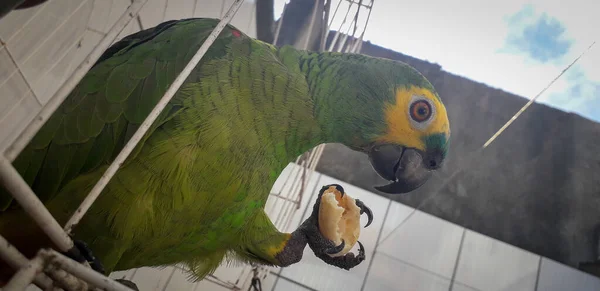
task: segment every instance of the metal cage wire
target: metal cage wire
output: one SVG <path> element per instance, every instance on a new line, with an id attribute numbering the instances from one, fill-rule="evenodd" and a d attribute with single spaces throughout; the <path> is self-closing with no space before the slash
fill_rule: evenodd
<path id="1" fill-rule="evenodd" d="M 67 223 L 63 229 L 54 218 L 16 170 L 11 163 L 45 122 L 64 100 L 100 56 L 110 45 L 118 35 L 138 14 L 142 7 L 146 4 L 147 0 L 134 0 L 131 4 L 112 27 L 100 43 L 55 94 L 34 120 L 7 150 L 0 159 L 0 178 L 7 189 L 24 210 L 28 213 L 57 246 L 61 251 L 65 252 L 72 248 L 74 244 L 69 235 L 73 227 L 79 222 L 124 161 L 181 86 L 186 79 L 224 28 L 231 20 L 245 0 L 235 0 L 227 12 L 190 61 L 170 86 L 167 91 L 109 167 Z M 48 263 L 54 263 L 78 278 L 92 285 L 108 290 L 128 290 L 130 289 L 68 258 L 53 250 L 42 249 L 33 260 L 28 260 L 2 237 L 0 237 L 5 242 L 0 249 L 0 254 L 11 266 L 20 267 L 19 271 L 9 281 L 3 290 L 23 290 L 33 282 L 41 288 L 48 289 L 49 280 L 40 274 Z"/>
<path id="2" fill-rule="evenodd" d="M 326 0 L 323 11 L 319 11 L 319 6 L 316 2 L 310 17 L 310 21 L 307 30 L 306 40 L 299 49 L 308 49 L 311 34 L 315 32 L 314 26 L 318 16 L 324 17 L 325 24 L 322 30 L 323 35 L 319 47 L 324 50 L 332 25 L 336 25 L 337 29 L 327 51 L 351 53 L 360 53 L 362 42 L 369 20 L 374 0 L 367 1 L 337 0 Z M 296 160 L 297 167 L 293 168 L 285 178 L 283 186 L 277 191 L 270 193 L 270 199 L 275 201 L 268 203 L 265 210 L 272 219 L 275 226 L 280 230 L 290 230 L 291 223 L 295 213 L 299 209 L 306 190 L 307 184 L 310 180 L 326 145 L 322 144 L 299 156 Z M 242 283 L 228 287 L 232 289 L 238 288 L 243 290 L 247 289 L 254 275 L 252 271 L 257 270 L 259 278 L 264 279 L 274 273 L 270 267 L 257 266 L 253 269 L 248 268 L 241 273 L 237 281 Z M 277 42 L 283 24 L 285 20 L 286 2 L 279 22 L 276 28 L 273 43 Z M 330 9 L 333 5 L 335 9 L 329 21 Z M 347 22 L 349 14 L 352 18 L 351 22 Z M 345 30 L 344 37 L 338 38 Z M 350 36 L 347 34 L 354 28 Z M 350 42 L 351 37 L 355 42 Z M 363 28 L 359 32 L 359 27 Z M 358 32 L 360 36 L 356 37 Z M 344 13 L 343 17 L 339 16 Z"/>
<path id="3" fill-rule="evenodd" d="M 231 20 L 243 3 L 243 0 L 235 0 L 210 35 L 187 65 L 178 76 L 161 99 L 91 191 L 63 228 L 58 223 L 11 164 L 46 121 L 65 99 L 101 55 L 132 20 L 138 17 L 138 13 L 148 0 L 134 0 L 100 42 L 52 97 L 48 103 L 4 153 L 0 158 L 0 179 L 22 208 L 27 212 L 58 247 L 60 251 L 65 252 L 74 246 L 69 234 L 85 214 L 124 161 L 165 107 L 223 29 Z M 80 264 L 51 249 L 43 249 L 30 261 L 0 235 L 0 257 L 18 271 L 3 290 L 23 290 L 32 282 L 42 289 L 48 290 L 53 287 L 53 281 L 59 281 L 65 286 L 73 288 L 91 285 L 108 290 L 130 290 L 117 282 L 90 269 L 89 266 Z M 270 194 L 270 198 L 275 199 L 270 208 L 266 209 L 277 229 L 287 229 L 290 225 L 294 212 L 299 209 L 307 183 L 310 179 L 323 152 L 324 145 L 319 145 L 296 159 L 297 168 L 291 171 L 280 190 Z M 339 0 L 330 21 L 325 28 L 321 45 L 322 49 L 341 5 L 347 6 L 345 15 L 328 50 L 340 52 L 359 52 L 374 0 L 368 5 L 348 0 Z M 263 279 L 270 273 L 268 268 L 259 267 L 245 270 L 237 280 L 242 286 L 225 282 L 214 276 L 210 276 L 206 279 L 229 289 L 247 288 L 255 270 Z M 358 40 L 354 37 L 357 31 L 361 7 L 369 11 Z M 310 33 L 319 12 L 316 4 L 311 18 Z M 356 40 L 354 44 L 347 43 L 349 30 L 354 26 L 352 38 Z M 357 4 L 352 21 L 348 24 L 347 18 L 353 7 Z M 323 13 L 328 16 L 332 0 L 328 0 Z M 347 24 L 346 33 L 340 41 L 339 33 Z M 275 36 L 275 42 L 279 36 L 279 25 Z M 44 268 L 49 264 L 53 264 L 52 268 Z M 301 50 L 307 48 L 307 42 Z M 279 24 L 283 22 L 283 16 Z"/>

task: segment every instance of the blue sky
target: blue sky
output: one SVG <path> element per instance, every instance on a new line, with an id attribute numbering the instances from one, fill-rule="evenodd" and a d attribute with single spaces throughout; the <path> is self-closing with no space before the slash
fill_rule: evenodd
<path id="1" fill-rule="evenodd" d="M 556 0 L 517 1 L 435 0 L 412 1 L 376 0 L 365 36 L 371 42 L 415 57 L 439 64 L 447 71 L 531 99 L 595 40 L 600 42 L 600 17 L 596 16 L 600 8 L 600 1 L 574 0 L 568 2 Z M 600 122 L 600 43 L 596 45 L 537 101 L 567 111 L 574 112 L 591 119 Z M 278 19 L 286 0 L 275 0 L 276 5 L 275 14 Z M 338 27 L 344 15 L 340 15 L 334 20 L 333 29 Z M 341 10 L 348 6 L 344 0 Z M 333 7 L 338 3 L 334 0 Z"/>

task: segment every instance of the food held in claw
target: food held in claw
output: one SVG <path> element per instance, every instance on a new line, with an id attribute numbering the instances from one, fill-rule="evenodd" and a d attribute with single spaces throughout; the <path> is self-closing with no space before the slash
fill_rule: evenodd
<path id="1" fill-rule="evenodd" d="M 323 236 L 332 241 L 337 245 L 341 244 L 343 239 L 345 246 L 339 253 L 329 255 L 333 257 L 342 256 L 350 251 L 358 240 L 360 233 L 360 220 L 361 210 L 356 204 L 356 200 L 344 193 L 342 193 L 332 186 L 323 193 L 319 209 L 319 228 Z"/>

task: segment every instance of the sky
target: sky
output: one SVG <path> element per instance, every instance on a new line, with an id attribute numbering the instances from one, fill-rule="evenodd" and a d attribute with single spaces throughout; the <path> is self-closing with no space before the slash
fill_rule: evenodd
<path id="1" fill-rule="evenodd" d="M 514 0 L 494 1 L 425 0 L 419 1 L 385 0 L 375 0 L 364 38 L 373 43 L 421 59 L 440 64 L 444 70 L 527 98 L 533 98 L 594 41 L 599 41 L 582 58 L 541 96 L 537 101 L 566 111 L 573 112 L 600 123 L 600 16 L 600 0 L 573 0 L 569 1 L 547 0 L 521 1 Z M 349 5 L 347 1 L 343 0 L 331 29 L 337 30 Z M 275 0 L 275 18 L 279 18 L 286 0 Z M 364 12 L 358 23 L 364 23 L 367 17 Z M 333 10 L 340 0 L 334 0 L 331 5 Z"/>

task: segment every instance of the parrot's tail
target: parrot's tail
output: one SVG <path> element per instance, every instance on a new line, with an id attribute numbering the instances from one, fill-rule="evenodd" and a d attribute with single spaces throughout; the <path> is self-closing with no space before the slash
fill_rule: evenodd
<path id="1" fill-rule="evenodd" d="M 227 252 L 225 249 L 221 251 L 217 251 L 205 257 L 198 259 L 194 259 L 187 262 L 186 263 L 190 277 L 194 280 L 201 280 L 208 275 L 213 273 L 219 266 L 223 260 Z"/>
<path id="2" fill-rule="evenodd" d="M 33 258 L 37 253 L 39 249 L 47 247 L 54 247 L 50 240 L 36 223 L 23 212 L 18 210 L 11 210 L 0 214 L 0 234 L 10 243 L 28 258 Z M 10 279 L 15 272 L 15 270 L 8 264 L 4 260 L 0 259 L 0 287 L 3 287 Z"/>

